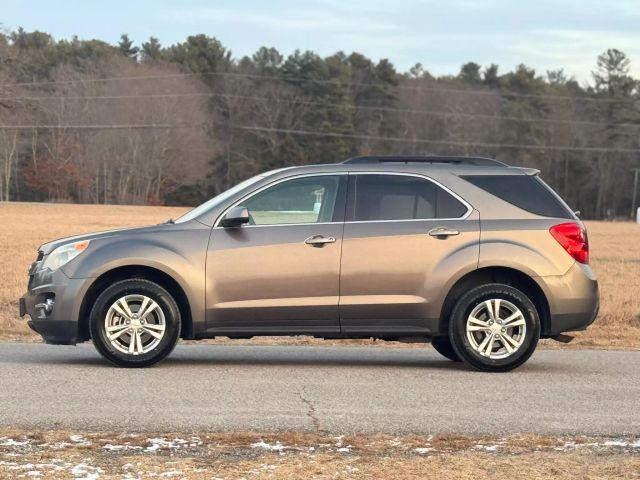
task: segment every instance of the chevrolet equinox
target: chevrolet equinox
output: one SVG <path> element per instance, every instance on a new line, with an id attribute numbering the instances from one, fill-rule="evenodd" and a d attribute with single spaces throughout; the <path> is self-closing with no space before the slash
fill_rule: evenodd
<path id="1" fill-rule="evenodd" d="M 20 315 L 29 314 L 29 326 L 51 344 L 73 344 L 91 339 L 99 352 L 114 365 L 130 367 L 149 366 L 168 356 L 180 338 L 193 340 L 216 337 L 245 338 L 264 335 L 307 335 L 327 339 L 374 339 L 431 343 L 441 355 L 484 371 L 506 371 L 521 365 L 532 355 L 540 338 L 571 339 L 562 332 L 585 329 L 595 318 L 600 304 L 596 276 L 588 264 L 589 250 L 585 226 L 559 196 L 538 177 L 538 170 L 508 166 L 496 160 L 472 157 L 393 157 L 357 157 L 338 164 L 284 168 L 252 177 L 181 216 L 161 225 L 89 234 L 52 241 L 41 246 L 29 272 L 28 291 L 20 301 Z"/>

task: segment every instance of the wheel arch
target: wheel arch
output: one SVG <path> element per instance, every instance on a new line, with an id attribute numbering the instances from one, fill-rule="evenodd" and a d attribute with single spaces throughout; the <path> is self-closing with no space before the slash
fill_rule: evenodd
<path id="1" fill-rule="evenodd" d="M 106 286 L 120 280 L 135 278 L 140 278 L 155 282 L 160 285 L 172 294 L 179 308 L 182 322 L 181 338 L 188 339 L 194 339 L 193 317 L 190 302 L 183 288 L 172 276 L 161 270 L 147 265 L 127 265 L 113 268 L 103 273 L 94 280 L 87 290 L 82 300 L 79 312 L 79 341 L 90 340 L 89 325 L 89 318 L 93 305 Z"/>
<path id="2" fill-rule="evenodd" d="M 540 317 L 542 334 L 550 329 L 550 309 L 548 300 L 543 290 L 531 276 L 517 269 L 506 267 L 491 266 L 477 269 L 464 275 L 455 282 L 446 296 L 441 310 L 439 332 L 447 332 L 451 313 L 457 300 L 466 292 L 472 288 L 489 283 L 500 283 L 509 285 L 527 294 L 535 306 Z"/>

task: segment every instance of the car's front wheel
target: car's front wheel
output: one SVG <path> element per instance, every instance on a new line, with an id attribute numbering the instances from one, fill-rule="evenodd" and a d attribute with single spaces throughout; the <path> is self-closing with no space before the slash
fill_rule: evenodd
<path id="1" fill-rule="evenodd" d="M 110 286 L 98 297 L 92 309 L 90 319 L 90 333 L 96 349 L 108 360 L 117 366 L 126 367 L 145 367 L 156 363 L 165 358 L 174 348 L 179 338 L 181 325 L 180 311 L 174 299 L 166 289 L 154 282 L 144 279 L 130 279 L 117 282 Z"/>
<path id="2" fill-rule="evenodd" d="M 525 293 L 511 286 L 497 283 L 484 285 L 472 289 L 460 298 L 455 305 L 450 318 L 449 329 L 449 338 L 454 350 L 462 360 L 478 370 L 500 372 L 511 370 L 523 364 L 534 353 L 540 334 L 540 320 L 535 305 Z"/>
<path id="3" fill-rule="evenodd" d="M 436 351 L 446 358 L 452 361 L 457 362 L 461 362 L 462 360 L 455 351 L 448 336 L 439 336 L 431 339 L 431 344 Z"/>

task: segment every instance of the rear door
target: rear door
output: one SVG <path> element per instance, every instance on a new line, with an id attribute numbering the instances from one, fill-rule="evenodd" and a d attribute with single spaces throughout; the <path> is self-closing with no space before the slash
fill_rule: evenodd
<path id="1" fill-rule="evenodd" d="M 454 274 L 465 268 L 475 268 L 478 260 L 479 228 L 479 215 L 463 199 L 430 179 L 421 175 L 392 173 L 350 173 L 349 178 L 348 198 L 343 239 L 340 285 L 340 319 L 343 333 L 392 334 L 428 333 L 436 329 L 446 285 Z"/>

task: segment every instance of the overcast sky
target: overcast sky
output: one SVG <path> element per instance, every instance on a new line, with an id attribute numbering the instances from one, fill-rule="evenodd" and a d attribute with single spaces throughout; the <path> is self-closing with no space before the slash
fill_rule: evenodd
<path id="1" fill-rule="evenodd" d="M 37 29 L 51 33 L 57 38 L 68 38 L 75 34 L 84 39 L 96 38 L 115 43 L 125 31 L 138 44 L 153 34 L 165 45 L 181 41 L 191 34 L 202 33 L 216 37 L 238 57 L 252 53 L 260 46 L 274 46 L 286 55 L 297 48 L 328 55 L 340 50 L 347 52 L 358 51 L 374 59 L 388 58 L 403 72 L 419 61 L 432 74 L 455 74 L 463 62 L 474 61 L 484 65 L 498 62 L 503 73 L 522 62 L 542 73 L 551 69 L 564 68 L 566 73 L 581 81 L 589 80 L 598 54 L 608 48 L 619 48 L 631 57 L 633 75 L 640 76 L 640 0 L 467 0 L 453 1 L 405 0 L 209 0 L 103 0 L 99 1 L 85 0 L 2 0 L 0 22 L 6 30 L 21 26 L 28 30 Z"/>

